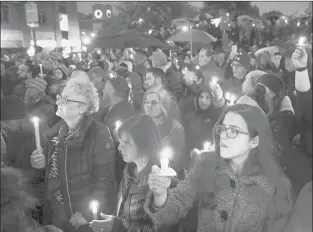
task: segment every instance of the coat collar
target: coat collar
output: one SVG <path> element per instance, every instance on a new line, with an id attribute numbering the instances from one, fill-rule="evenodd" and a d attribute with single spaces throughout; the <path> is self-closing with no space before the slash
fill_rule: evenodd
<path id="1" fill-rule="evenodd" d="M 85 134 L 94 121 L 93 117 L 90 115 L 83 117 L 79 126 L 79 135 Z M 63 118 L 59 122 L 44 134 L 45 137 L 48 138 L 56 136 L 59 132 L 61 127 L 64 125 L 67 127 L 67 125 Z"/>

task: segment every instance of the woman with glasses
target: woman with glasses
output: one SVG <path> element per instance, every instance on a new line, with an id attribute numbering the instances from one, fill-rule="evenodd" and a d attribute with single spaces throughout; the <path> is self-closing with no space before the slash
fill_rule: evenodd
<path id="1" fill-rule="evenodd" d="M 96 232 L 112 232 L 135 231 L 155 232 L 160 231 L 164 232 L 170 230 L 164 230 L 165 228 L 156 228 L 149 216 L 144 212 L 143 207 L 146 197 L 149 191 L 148 176 L 150 174 L 152 165 L 159 165 L 160 161 L 158 156 L 160 140 L 156 125 L 149 116 L 142 114 L 137 114 L 124 121 L 117 131 L 117 136 L 119 140 L 119 150 L 120 150 L 124 160 L 127 163 L 123 173 L 123 177 L 120 186 L 115 213 L 114 215 L 105 215 L 101 214 L 103 220 L 94 220 L 90 223 L 90 227 Z"/>
<path id="2" fill-rule="evenodd" d="M 66 85 L 61 95 L 57 96 L 57 104 L 58 108 L 56 114 L 62 118 L 55 126 L 45 134 L 46 143 L 44 149 L 35 150 L 31 156 L 31 165 L 37 169 L 45 169 L 46 175 L 46 201 L 44 205 L 43 222 L 48 222 L 52 210 L 52 224 L 60 228 L 65 231 L 77 231 L 76 229 L 84 225 L 88 228 L 88 223 L 92 218 L 92 214 L 88 206 L 93 199 L 99 201 L 99 212 L 103 212 L 110 213 L 110 200 L 111 190 L 114 186 L 115 175 L 115 153 L 113 141 L 107 127 L 103 124 L 94 120 L 91 114 L 99 110 L 99 100 L 96 88 L 90 81 L 86 73 L 82 71 L 75 71 Z"/>
<path id="3" fill-rule="evenodd" d="M 157 126 L 158 130 L 160 134 L 161 140 L 160 146 L 163 148 L 167 147 L 171 149 L 172 153 L 170 160 L 170 166 L 179 174 L 186 165 L 185 144 L 185 140 L 184 129 L 178 120 L 177 120 L 179 112 L 177 104 L 171 94 L 167 90 L 162 87 L 151 87 L 145 94 L 143 100 L 143 107 L 144 113 L 150 116 L 153 120 Z"/>
<path id="4" fill-rule="evenodd" d="M 208 157 L 197 165 L 193 172 L 173 190 L 168 190 L 169 178 L 158 176 L 158 172 L 152 172 L 149 176 L 149 183 L 152 193 L 145 205 L 145 209 L 149 216 L 153 218 L 154 224 L 170 224 L 175 222 L 186 215 L 195 202 L 198 206 L 198 231 L 241 232 L 281 232 L 284 228 L 285 224 L 289 217 L 292 205 L 290 183 L 272 156 L 275 151 L 271 132 L 266 115 L 259 107 L 242 104 L 236 104 L 228 108 L 217 122 L 214 131 L 216 151 L 211 153 L 207 152 L 198 154 Z"/>

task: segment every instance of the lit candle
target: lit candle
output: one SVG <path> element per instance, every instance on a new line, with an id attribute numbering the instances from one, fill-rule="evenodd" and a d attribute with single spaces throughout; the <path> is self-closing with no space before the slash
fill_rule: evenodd
<path id="1" fill-rule="evenodd" d="M 115 129 L 118 130 L 122 123 L 121 121 L 117 120 L 115 123 Z"/>
<path id="2" fill-rule="evenodd" d="M 305 46 L 306 42 L 306 37 L 302 36 L 303 37 L 300 37 L 297 45 L 300 46 Z"/>
<path id="3" fill-rule="evenodd" d="M 33 117 L 32 120 L 33 124 L 34 124 L 35 137 L 37 152 L 38 150 L 40 154 L 41 152 L 41 147 L 40 138 L 39 123 L 39 119 L 37 117 Z"/>
<path id="4" fill-rule="evenodd" d="M 197 64 L 195 68 L 198 70 L 200 69 L 200 66 L 198 65 Z"/>
<path id="5" fill-rule="evenodd" d="M 97 220 L 98 218 L 98 209 L 99 205 L 98 201 L 93 200 L 93 201 L 90 202 L 90 209 L 92 212 L 93 216 L 93 220 Z"/>
<path id="6" fill-rule="evenodd" d="M 211 78 L 211 83 L 213 84 L 217 84 L 218 80 L 218 77 L 214 76 Z"/>
<path id="7" fill-rule="evenodd" d="M 161 170 L 164 170 L 169 168 L 169 159 L 172 154 L 172 150 L 168 147 L 167 147 L 163 149 L 161 153 Z"/>
<path id="8" fill-rule="evenodd" d="M 113 73 L 109 73 L 110 78 L 113 78 L 114 76 L 114 74 Z"/>
<path id="9" fill-rule="evenodd" d="M 166 147 L 162 150 L 161 155 L 161 160 L 160 158 L 161 167 L 160 172 L 157 174 L 160 176 L 165 176 L 169 177 L 178 175 L 174 172 L 176 171 L 169 167 L 169 160 L 172 155 L 172 149 L 168 147 Z"/>
<path id="10" fill-rule="evenodd" d="M 39 64 L 40 72 L 41 75 L 43 75 L 43 69 L 42 64 Z"/>
<path id="11" fill-rule="evenodd" d="M 215 148 L 214 144 L 210 141 L 204 141 L 203 146 L 203 150 L 208 151 L 214 151 L 215 149 Z"/>

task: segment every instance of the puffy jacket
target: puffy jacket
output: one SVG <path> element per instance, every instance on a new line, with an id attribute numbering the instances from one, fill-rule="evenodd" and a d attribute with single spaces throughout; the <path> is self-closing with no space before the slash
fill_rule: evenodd
<path id="1" fill-rule="evenodd" d="M 65 155 L 60 158 L 59 174 L 61 183 L 61 191 L 63 198 L 65 210 L 69 219 L 75 212 L 81 212 L 87 220 L 92 220 L 92 214 L 89 209 L 89 204 L 91 200 L 97 200 L 100 204 L 98 212 L 111 213 L 111 204 L 112 190 L 115 184 L 115 154 L 114 143 L 107 127 L 102 123 L 95 121 L 91 115 L 84 118 L 80 126 L 79 134 L 65 146 Z M 46 142 L 44 149 L 44 154 L 46 157 L 46 180 L 48 180 L 48 176 L 50 172 L 51 165 L 49 164 L 54 148 L 51 142 L 52 138 L 58 134 L 62 125 L 66 126 L 64 120 L 62 120 L 45 134 Z M 50 214 L 48 212 L 49 208 L 49 204 L 44 204 L 44 223 L 48 222 Z M 47 191 L 47 196 L 50 194 Z"/>

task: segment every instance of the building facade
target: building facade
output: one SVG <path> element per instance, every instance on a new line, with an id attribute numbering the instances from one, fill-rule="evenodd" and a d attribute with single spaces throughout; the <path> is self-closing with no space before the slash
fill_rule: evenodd
<path id="1" fill-rule="evenodd" d="M 36 2 L 38 11 L 38 17 L 39 27 L 35 28 L 36 42 L 38 46 L 45 48 L 51 48 L 69 46 L 75 51 L 80 52 L 81 48 L 79 24 L 78 22 L 77 3 L 75 2 L 54 2 L 50 1 L 48 2 Z M 30 46 L 33 39 L 30 27 L 26 23 L 25 2 L 1 2 L 1 48 L 7 48 L 22 47 L 27 48 Z"/>

